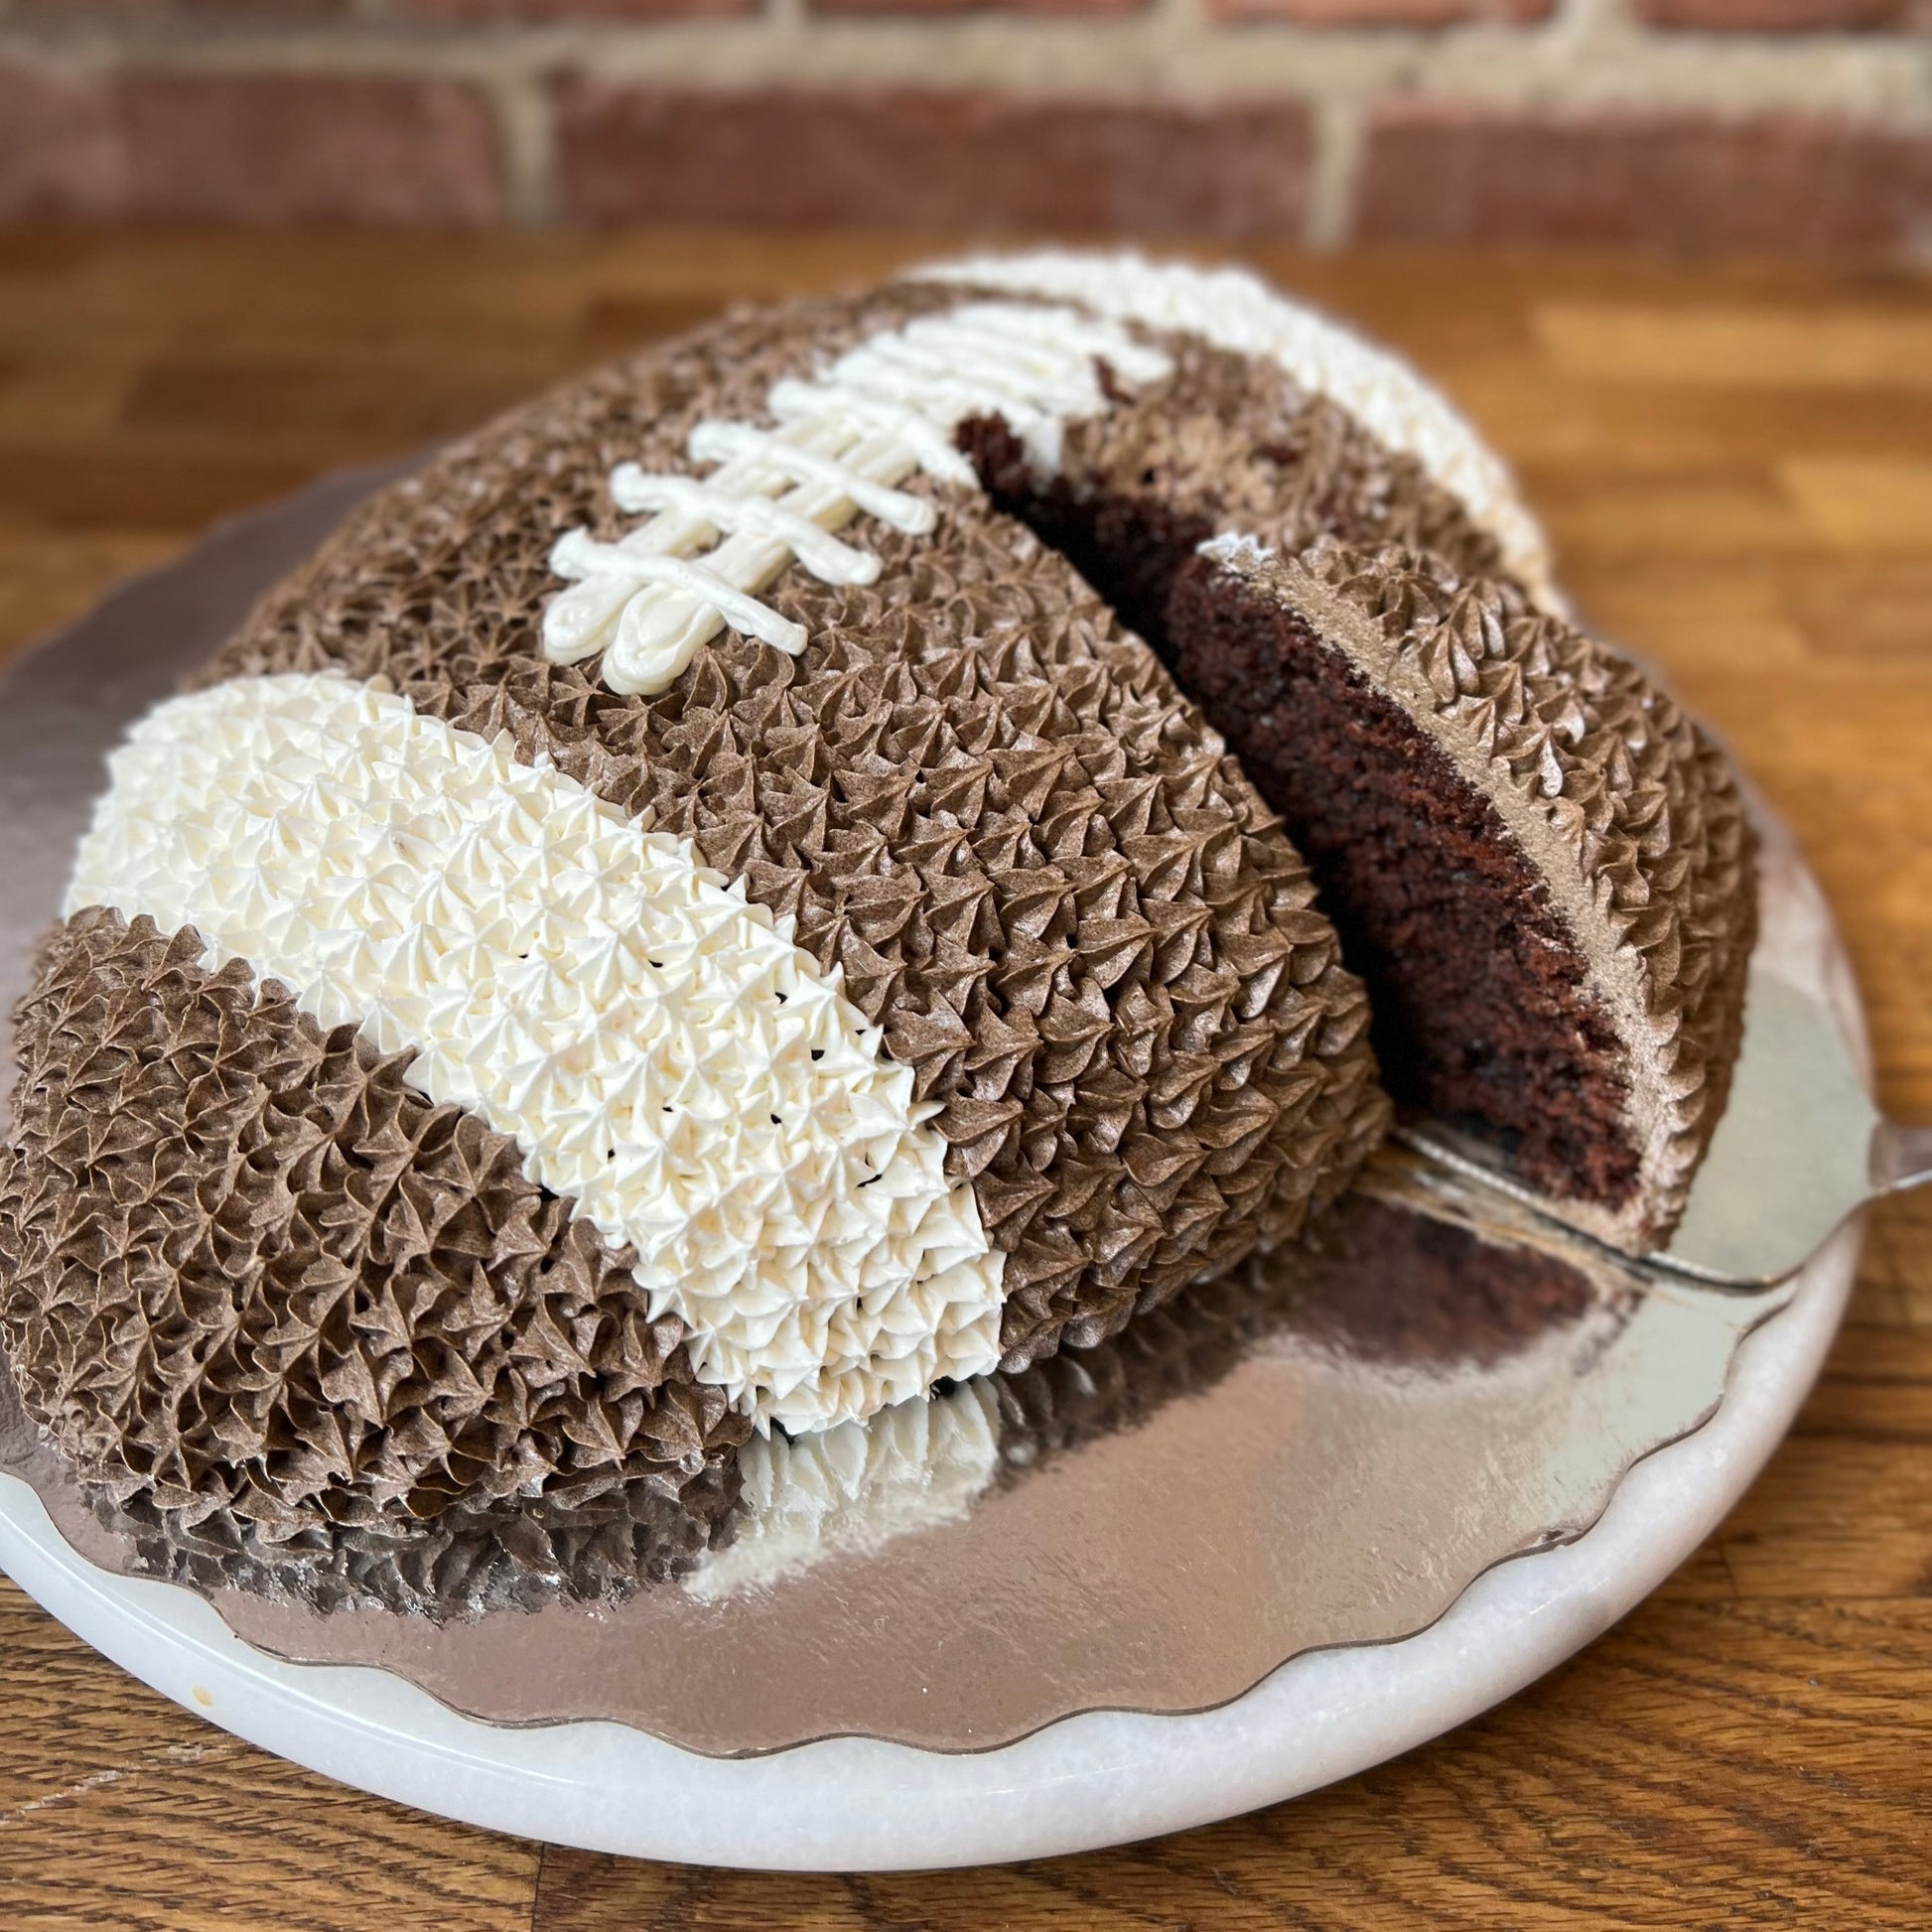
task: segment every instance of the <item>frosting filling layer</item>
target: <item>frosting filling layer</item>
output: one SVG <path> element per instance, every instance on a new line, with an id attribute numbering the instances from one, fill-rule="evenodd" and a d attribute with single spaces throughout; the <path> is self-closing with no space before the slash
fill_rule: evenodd
<path id="1" fill-rule="evenodd" d="M 353 1024 L 383 1052 L 415 1051 L 406 1078 L 431 1099 L 470 1108 L 521 1147 L 531 1175 L 577 1208 L 613 1246 L 631 1245 L 650 1310 L 680 1315 L 695 1371 L 763 1424 L 822 1428 L 991 1368 L 998 1359 L 1003 1258 L 990 1250 L 971 1186 L 950 1179 L 909 1069 L 883 1056 L 880 1037 L 774 916 L 701 865 L 687 842 L 647 830 L 558 771 L 417 712 L 404 698 L 333 676 L 299 674 L 234 680 L 166 704 L 141 723 L 112 761 L 113 784 L 77 861 L 69 911 L 95 904 L 202 935 L 210 967 L 237 960 L 284 984 L 323 1027 Z"/>

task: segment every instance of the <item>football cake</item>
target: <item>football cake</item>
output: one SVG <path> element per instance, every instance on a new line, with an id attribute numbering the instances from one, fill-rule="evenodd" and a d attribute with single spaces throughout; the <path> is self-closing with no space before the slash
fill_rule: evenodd
<path id="1" fill-rule="evenodd" d="M 269 1540 L 645 1483 L 666 1498 L 706 1499 L 751 1434 L 798 1437 L 1085 1346 L 1303 1226 L 1345 1189 L 1402 1103 L 1456 1119 L 1608 1233 L 1640 1246 L 1665 1238 L 1719 1110 L 1737 1040 L 1754 905 L 1749 832 L 1722 756 L 1640 670 L 1566 621 L 1537 532 L 1499 466 L 1443 400 L 1398 362 L 1242 276 L 1051 254 L 945 265 L 860 295 L 748 312 L 573 383 L 460 443 L 362 507 L 120 752 L 19 1020 L 13 1133 L 0 1165 L 0 1323 L 27 1410 L 91 1484 L 191 1521 L 226 1512 Z"/>

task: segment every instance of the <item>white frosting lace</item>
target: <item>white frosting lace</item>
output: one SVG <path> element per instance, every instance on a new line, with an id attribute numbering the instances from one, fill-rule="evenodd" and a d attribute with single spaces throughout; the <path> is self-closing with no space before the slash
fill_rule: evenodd
<path id="1" fill-rule="evenodd" d="M 1433 480 L 1460 499 L 1474 520 L 1495 538 L 1507 569 L 1547 608 L 1562 614 L 1568 607 L 1555 587 L 1547 539 L 1524 503 L 1505 465 L 1444 396 L 1401 359 L 1304 306 L 1285 300 L 1247 271 L 1152 263 L 1132 252 L 1113 255 L 1044 251 L 1028 254 L 968 258 L 920 268 L 921 277 L 1079 303 L 1095 315 L 1194 336 L 1229 351 L 1272 359 L 1305 390 L 1334 399 L 1392 451 L 1413 456 Z"/>
<path id="2" fill-rule="evenodd" d="M 962 1519 L 998 1474 L 1000 1426 L 997 1400 L 989 1382 L 969 1382 L 943 1398 L 896 1404 L 863 1425 L 854 1423 L 791 1442 L 778 1435 L 753 1441 L 740 1455 L 744 1484 L 735 1540 L 685 1582 L 691 1595 L 710 1601 L 798 1574 L 837 1554 L 866 1555 L 898 1538 Z"/>
<path id="3" fill-rule="evenodd" d="M 581 528 L 560 537 L 551 554 L 552 569 L 575 582 L 548 605 L 542 624 L 545 655 L 568 664 L 602 652 L 601 676 L 613 690 L 652 696 L 667 690 L 708 640 L 727 625 L 794 655 L 805 647 L 805 632 L 759 598 L 793 561 L 825 582 L 865 584 L 878 577 L 878 558 L 832 535 L 861 514 L 914 535 L 930 532 L 936 519 L 931 500 L 896 487 L 915 473 L 970 486 L 975 474 L 951 441 L 956 424 L 978 413 L 1002 415 L 1045 475 L 1059 466 L 1061 424 L 1108 408 L 1096 367 L 1102 358 L 1127 382 L 1159 379 L 1172 363 L 1109 322 L 1061 308 L 982 301 L 867 339 L 811 380 L 781 380 L 766 398 L 776 429 L 710 420 L 696 425 L 688 445 L 693 462 L 719 466 L 707 480 L 647 474 L 631 463 L 616 468 L 610 483 L 618 507 L 652 517 L 615 543 L 599 543 Z"/>
<path id="4" fill-rule="evenodd" d="M 701 863 L 687 842 L 650 832 L 558 771 L 416 712 L 404 698 L 329 675 L 238 679 L 164 705 L 135 726 L 78 859 L 68 911 L 96 903 L 202 933 L 211 966 L 237 959 L 285 984 L 322 1025 L 355 1024 L 383 1051 L 415 1050 L 406 1078 L 433 1101 L 464 1105 L 518 1142 L 531 1175 L 578 1206 L 613 1246 L 632 1245 L 653 1314 L 670 1308 L 689 1324 L 695 1370 L 763 1422 L 823 1429 L 996 1365 L 1003 1258 L 989 1249 L 971 1187 L 947 1179 L 943 1144 L 912 1097 L 912 1070 L 884 1056 L 881 1037 L 772 916 Z"/>

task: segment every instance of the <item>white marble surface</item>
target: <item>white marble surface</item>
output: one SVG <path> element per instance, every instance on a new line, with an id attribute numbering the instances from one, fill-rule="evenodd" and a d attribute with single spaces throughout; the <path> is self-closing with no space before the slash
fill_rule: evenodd
<path id="1" fill-rule="evenodd" d="M 758 1759 L 710 1760 L 611 1724 L 512 1731 L 470 1722 L 380 1671 L 283 1665 L 241 1643 L 201 1598 L 167 1584 L 115 1578 L 83 1562 L 56 1533 L 31 1489 L 0 1476 L 0 1566 L 69 1629 L 156 1690 L 248 1740 L 357 1787 L 482 1826 L 580 1847 L 683 1862 L 796 1869 L 882 1869 L 979 1863 L 1071 1852 L 1189 1827 L 1298 1795 L 1401 1752 L 1474 1716 L 1559 1664 L 1635 1604 L 1693 1551 L 1738 1498 L 1781 1439 L 1823 1361 L 1851 1289 L 1860 1235 L 1845 1229 L 1809 1267 L 1793 1305 L 1743 1342 L 1725 1404 L 1708 1427 L 1637 1465 L 1589 1534 L 1570 1546 L 1503 1564 L 1489 1573 L 1432 1629 L 1398 1644 L 1317 1653 L 1295 1660 L 1234 1704 L 1186 1718 L 1097 1714 L 1067 1720 L 1009 1747 L 976 1755 L 944 1755 L 855 1738 L 827 1741 Z"/>

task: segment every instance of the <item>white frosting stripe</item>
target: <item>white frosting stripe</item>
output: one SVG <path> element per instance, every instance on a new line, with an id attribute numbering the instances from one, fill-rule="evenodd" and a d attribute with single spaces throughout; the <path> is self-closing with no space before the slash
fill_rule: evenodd
<path id="1" fill-rule="evenodd" d="M 953 443 L 951 433 L 901 404 L 852 391 L 833 392 L 823 384 L 787 378 L 774 384 L 767 397 L 767 408 L 780 423 L 794 427 L 824 418 L 831 411 L 841 412 L 856 428 L 877 432 L 904 448 L 916 469 L 941 481 L 966 486 L 975 486 L 978 478 L 970 461 Z"/>
<path id="2" fill-rule="evenodd" d="M 716 420 L 697 423 L 687 445 L 693 461 L 721 466 L 705 481 L 647 475 L 635 463 L 617 466 L 610 483 L 619 507 L 658 513 L 615 544 L 594 544 L 581 529 L 561 537 L 552 552 L 552 569 L 576 583 L 553 599 L 543 615 L 543 648 L 553 662 L 574 663 L 601 651 L 603 681 L 623 694 L 655 695 L 669 688 L 706 641 L 727 625 L 796 655 L 805 634 L 757 599 L 793 561 L 828 583 L 869 583 L 877 577 L 877 560 L 830 535 L 861 514 L 912 535 L 928 534 L 937 520 L 930 500 L 897 486 L 919 471 L 956 485 L 975 483 L 972 467 L 952 445 L 953 428 L 968 416 L 997 412 L 1011 424 L 1036 466 L 1049 473 L 1058 466 L 1062 423 L 1109 407 L 1096 368 L 1103 358 L 1121 379 L 1145 382 L 1168 372 L 1171 360 L 1103 319 L 1034 304 L 973 303 L 868 338 L 813 379 L 775 383 L 766 401 L 778 429 Z"/>
<path id="3" fill-rule="evenodd" d="M 614 1246 L 631 1244 L 652 1313 L 671 1309 L 689 1324 L 696 1371 L 763 1422 L 820 1429 L 993 1368 L 997 1360 L 1003 1258 L 989 1250 L 971 1188 L 948 1181 L 941 1141 L 912 1099 L 912 1071 L 884 1057 L 881 1037 L 768 913 L 700 863 L 688 843 L 646 830 L 562 773 L 416 712 L 404 698 L 333 676 L 240 679 L 163 705 L 134 728 L 79 856 L 68 910 L 98 904 L 203 934 L 211 966 L 235 959 L 286 984 L 321 1025 L 356 1024 L 382 1050 L 416 1049 L 407 1078 L 432 1100 L 466 1106 L 517 1141 L 535 1179 L 568 1196 Z"/>
<path id="4" fill-rule="evenodd" d="M 1282 298 L 1248 272 L 1152 263 L 1134 254 L 1103 255 L 1046 251 L 1029 254 L 979 257 L 931 265 L 916 272 L 928 278 L 1081 304 L 1095 316 L 1192 335 L 1232 352 L 1272 359 L 1303 388 L 1334 399 L 1391 450 L 1415 457 L 1432 478 L 1461 500 L 1475 521 L 1496 539 L 1507 567 L 1547 608 L 1563 611 L 1545 537 L 1521 499 L 1505 466 L 1448 400 L 1405 362 L 1310 309 Z"/>

